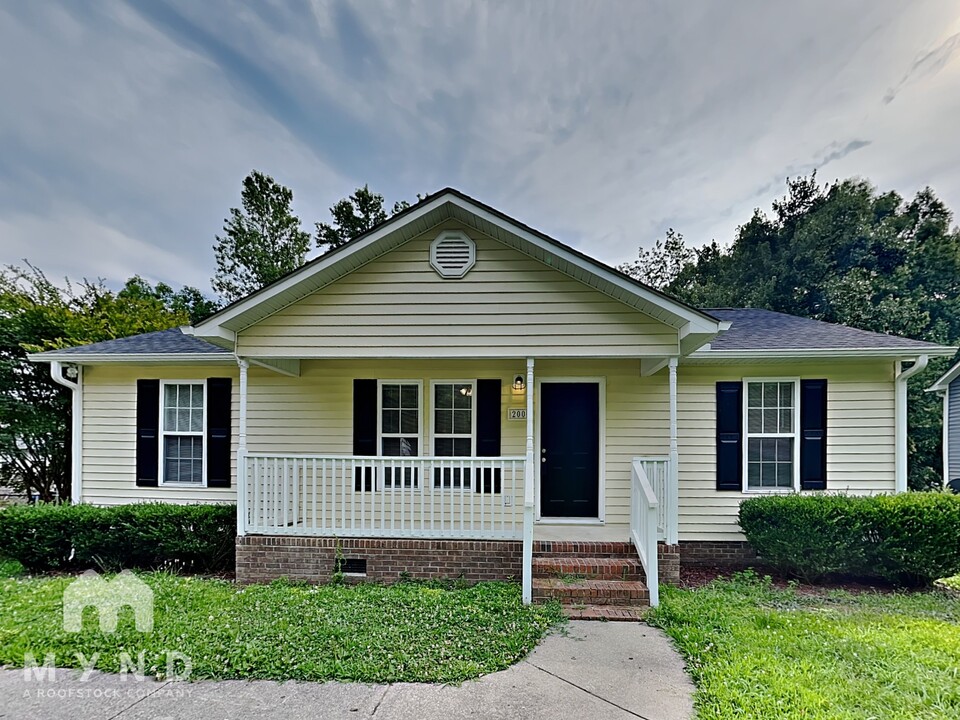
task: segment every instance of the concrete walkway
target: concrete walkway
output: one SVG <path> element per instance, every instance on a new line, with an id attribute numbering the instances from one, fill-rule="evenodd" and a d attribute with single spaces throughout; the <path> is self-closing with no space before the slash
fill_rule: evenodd
<path id="1" fill-rule="evenodd" d="M 26 680 L 23 670 L 0 670 L 0 718 L 6 720 L 292 720 L 376 717 L 392 720 L 454 720 L 460 718 L 514 718 L 527 720 L 567 718 L 626 720 L 686 720 L 692 716 L 692 687 L 681 660 L 666 637 L 660 631 L 641 624 L 583 622 L 573 621 L 565 634 L 549 636 L 526 660 L 506 670 L 457 686 L 418 684 L 373 685 L 333 683 L 280 683 L 265 681 L 135 682 L 132 677 L 94 673 L 82 682 L 77 671 L 58 670 L 55 681 Z"/>

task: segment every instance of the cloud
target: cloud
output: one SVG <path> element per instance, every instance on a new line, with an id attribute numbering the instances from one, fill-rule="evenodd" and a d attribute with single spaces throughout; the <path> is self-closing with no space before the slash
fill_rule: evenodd
<path id="1" fill-rule="evenodd" d="M 452 185 L 610 263 L 628 259 L 672 225 L 694 243 L 730 240 L 737 225 L 783 192 L 786 177 L 820 169 L 823 180 L 861 174 L 908 195 L 929 182 L 952 207 L 960 209 L 960 149 L 954 132 L 960 113 L 957 7 L 950 0 L 775 3 L 743 0 L 739 3 L 529 2 L 388 3 L 305 0 L 255 3 L 161 0 L 145 4 L 105 0 L 95 5 L 23 3 L 0 9 L 0 42 L 22 71 L 0 75 L 0 137 L 4 150 L 0 171 L 0 260 L 16 260 L 24 248 L 63 266 L 110 268 L 100 273 L 116 283 L 144 256 L 160 280 L 200 282 L 212 272 L 211 244 L 229 207 L 238 203 L 241 178 L 256 166 L 295 190 L 295 208 L 309 229 L 334 202 L 365 182 L 392 201 Z M 85 238 L 103 229 L 111 257 L 86 241 L 86 256 L 70 260 L 71 223 L 81 223 Z M 117 253 L 125 237 L 137 251 Z M 44 245 L 23 243 L 34 232 Z"/>

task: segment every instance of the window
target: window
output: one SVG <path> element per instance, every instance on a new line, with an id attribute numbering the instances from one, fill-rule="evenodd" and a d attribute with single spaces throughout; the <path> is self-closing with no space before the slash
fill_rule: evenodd
<path id="1" fill-rule="evenodd" d="M 161 425 L 162 429 L 161 460 L 163 483 L 204 484 L 205 426 L 204 421 L 205 383 L 163 382 Z"/>
<path id="2" fill-rule="evenodd" d="M 796 488 L 798 473 L 797 451 L 798 407 L 797 394 L 798 382 L 794 380 L 763 380 L 746 381 L 746 490 L 778 490 Z"/>
<path id="3" fill-rule="evenodd" d="M 415 457 L 420 455 L 420 384 L 412 382 L 380 382 L 380 451 L 383 456 Z M 417 474 L 415 468 L 405 468 L 404 473 L 404 487 L 417 487 Z M 399 468 L 386 467 L 384 471 L 384 488 L 399 486 L 394 480 L 394 469 L 399 472 Z"/>
<path id="4" fill-rule="evenodd" d="M 438 457 L 474 457 L 475 412 L 473 398 L 476 384 L 472 381 L 466 382 L 442 382 L 434 383 L 433 388 L 434 399 L 433 408 L 434 417 L 433 430 L 434 455 Z M 469 471 L 458 468 L 447 468 L 435 475 L 434 482 L 435 487 L 453 487 L 457 488 L 470 486 Z"/>

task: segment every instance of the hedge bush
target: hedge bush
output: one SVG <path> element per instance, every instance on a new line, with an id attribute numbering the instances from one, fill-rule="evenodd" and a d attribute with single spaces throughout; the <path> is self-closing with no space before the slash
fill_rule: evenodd
<path id="1" fill-rule="evenodd" d="M 881 579 L 899 585 L 926 585 L 936 579 L 960 572 L 960 498 L 950 493 L 904 493 L 892 496 L 799 495 L 767 496 L 748 499 L 740 505 L 739 521 L 748 541 L 765 563 L 782 572 L 810 581 L 832 576 Z"/>
<path id="2" fill-rule="evenodd" d="M 236 510 L 234 505 L 181 505 L 149 503 L 105 507 L 45 504 L 16 506 L 0 509 L 0 556 L 19 561 L 28 571 L 79 570 L 91 568 L 110 572 L 126 568 L 155 569 L 209 573 L 233 569 L 236 526 Z"/>

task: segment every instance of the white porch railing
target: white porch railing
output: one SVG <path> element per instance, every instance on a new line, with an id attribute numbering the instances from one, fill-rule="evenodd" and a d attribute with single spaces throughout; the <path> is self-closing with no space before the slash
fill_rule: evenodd
<path id="1" fill-rule="evenodd" d="M 246 533 L 352 537 L 458 539 L 521 539 L 523 530 L 524 490 L 524 457 L 370 457 L 322 455 L 280 455 L 247 453 L 245 463 L 247 493 L 243 512 Z"/>
<path id="2" fill-rule="evenodd" d="M 650 595 L 650 605 L 654 607 L 659 603 L 658 540 L 658 531 L 657 527 L 660 504 L 646 472 L 643 459 L 637 458 L 632 462 L 631 481 L 631 500 L 630 531 L 631 539 L 638 553 L 645 572 Z"/>
<path id="3" fill-rule="evenodd" d="M 676 522 L 676 513 L 670 502 L 671 494 L 667 492 L 670 475 L 670 458 L 665 457 L 642 457 L 633 459 L 640 463 L 652 488 L 658 503 L 657 524 L 657 537 L 659 541 L 667 541 L 671 523 Z"/>

